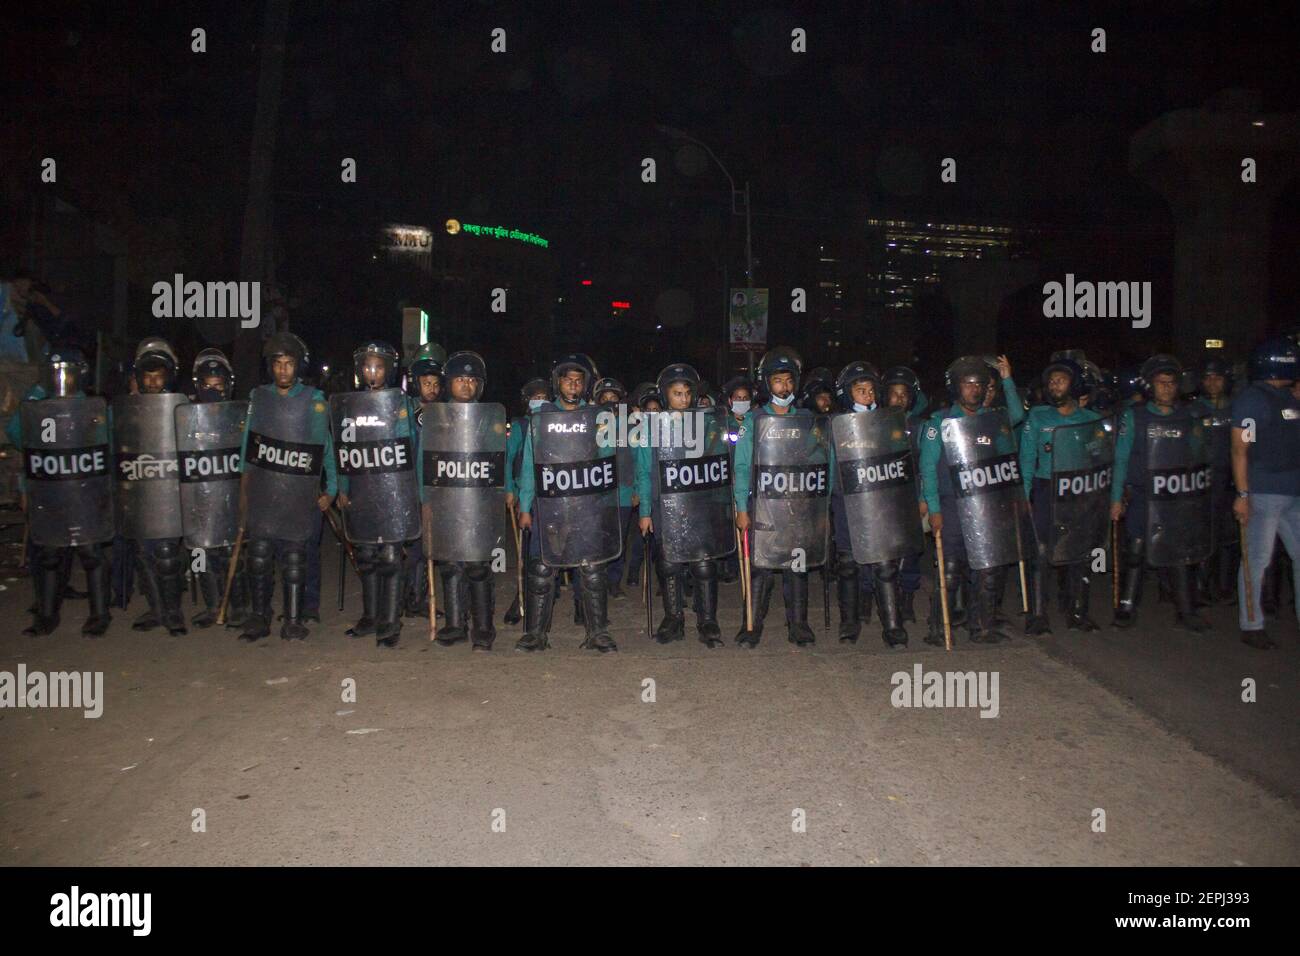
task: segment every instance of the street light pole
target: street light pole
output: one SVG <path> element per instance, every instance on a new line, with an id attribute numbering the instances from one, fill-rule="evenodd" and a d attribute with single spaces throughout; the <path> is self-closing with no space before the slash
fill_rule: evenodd
<path id="1" fill-rule="evenodd" d="M 737 198 L 742 193 L 736 187 L 735 181 L 725 166 L 710 147 L 705 143 L 682 130 L 661 124 L 656 124 L 656 130 L 672 138 L 687 141 L 703 149 L 723 173 L 731 186 L 731 207 L 734 215 L 740 215 L 736 208 Z M 749 184 L 747 180 L 743 193 L 745 208 L 746 243 L 745 247 L 746 263 L 746 295 L 753 289 L 752 257 L 752 238 Z M 754 373 L 754 354 L 752 350 L 746 349 L 747 359 L 751 379 Z"/>

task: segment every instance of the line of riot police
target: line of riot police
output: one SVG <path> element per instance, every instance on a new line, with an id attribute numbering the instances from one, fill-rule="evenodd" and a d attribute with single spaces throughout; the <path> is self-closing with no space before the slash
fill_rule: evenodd
<path id="1" fill-rule="evenodd" d="M 1294 551 L 1293 486 L 1300 463 L 1293 341 L 1272 339 L 1257 348 L 1248 385 L 1230 402 L 1228 368 L 1207 363 L 1197 403 L 1179 400 L 1185 370 L 1172 356 L 1154 355 L 1137 373 L 1105 378 L 1080 350 L 1054 354 L 1032 390 L 1041 400 L 1027 409 L 1005 357 L 959 357 L 944 373 L 948 405 L 931 409 L 915 372 L 899 366 L 881 373 L 866 360 L 807 373 L 794 349 L 777 347 L 762 357 L 754 383 L 740 377 L 714 391 L 688 363 L 673 363 L 629 393 L 583 353 L 568 354 L 520 390 L 526 413 L 508 424 L 504 407 L 481 401 L 488 372 L 480 355 L 423 345 L 400 383 L 399 353 L 384 341 L 366 341 L 354 353 L 355 390 L 326 396 L 300 379 L 310 357 L 301 338 L 281 331 L 263 349 L 270 381 L 238 403 L 229 361 L 216 349 L 203 350 L 191 368 L 192 396 L 179 394 L 176 354 L 161 338 L 142 341 L 133 370 L 138 392 L 107 403 L 85 392 L 86 361 L 76 352 L 56 353 L 10 426 L 10 439 L 24 450 L 24 492 L 35 566 L 34 636 L 56 630 L 71 555 L 86 569 L 91 610 L 82 632 L 97 637 L 109 627 L 107 548 L 115 536 L 134 543 L 139 581 L 150 608 L 132 626 L 187 633 L 181 602 L 187 554 L 205 606 L 192 626 L 226 623 L 250 643 L 270 635 L 276 570 L 283 586 L 281 638 L 305 639 L 304 590 L 323 514 L 340 537 L 361 586 L 362 614 L 346 633 L 396 646 L 405 616 L 427 615 L 438 644 L 494 647 L 495 578 L 515 551 L 518 593 L 504 619 L 524 623 L 520 651 L 547 649 L 560 578 L 570 575 L 585 648 L 615 652 L 607 608 L 642 564 L 654 569 L 664 615 L 651 636 L 665 644 L 684 638 L 686 599 L 692 599 L 698 639 L 709 649 L 724 645 L 718 617 L 718 585 L 740 581 L 744 618 L 734 642 L 747 649 L 760 644 L 777 574 L 781 577 L 789 642 L 810 645 L 809 573 L 820 570 L 827 618 L 833 582 L 843 641 L 855 643 L 875 604 L 886 646 L 905 647 L 931 532 L 936 574 L 925 641 L 950 646 L 954 627 L 979 644 L 1010 638 L 1012 626 L 1002 607 L 1010 571 L 1017 570 L 1026 634 L 1049 633 L 1048 584 L 1055 577 L 1068 630 L 1094 632 L 1090 591 L 1094 575 L 1119 561 L 1113 596 L 1115 627 L 1135 624 L 1146 569 L 1158 568 L 1182 628 L 1199 634 L 1209 628 L 1199 608 L 1239 591 L 1244 641 L 1266 648 L 1260 590 L 1278 536 Z M 1259 497 L 1256 536 L 1238 563 L 1239 526 L 1250 528 L 1252 495 Z M 441 609 L 431 582 L 441 577 Z"/>

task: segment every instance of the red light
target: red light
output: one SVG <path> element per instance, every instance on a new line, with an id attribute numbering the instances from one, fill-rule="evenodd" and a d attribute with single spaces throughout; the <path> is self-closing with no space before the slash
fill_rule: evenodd
<path id="1" fill-rule="evenodd" d="M 620 301 L 616 300 L 611 303 L 613 308 L 620 309 L 630 309 L 630 302 L 626 301 Z"/>
<path id="2" fill-rule="evenodd" d="M 584 286 L 592 286 L 592 279 L 584 279 L 579 283 Z"/>

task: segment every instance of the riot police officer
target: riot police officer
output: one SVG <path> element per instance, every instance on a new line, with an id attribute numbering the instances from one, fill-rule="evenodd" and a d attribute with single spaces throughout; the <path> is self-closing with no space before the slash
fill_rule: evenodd
<path id="1" fill-rule="evenodd" d="M 1083 471 L 1087 456 L 1081 453 L 1070 467 L 1053 469 L 1054 460 L 1062 461 L 1062 455 L 1087 448 L 1093 432 L 1069 428 L 1099 420 L 1101 415 L 1080 405 L 1088 387 L 1084 370 L 1072 357 L 1054 358 L 1042 372 L 1042 389 L 1046 404 L 1033 406 L 1028 413 L 1020 443 L 1019 468 L 1030 505 L 1036 544 L 1030 579 L 1030 611 L 1025 623 L 1025 634 L 1039 635 L 1051 632 L 1045 592 L 1056 539 L 1072 532 L 1065 522 L 1053 522 L 1054 505 L 1060 513 L 1071 510 L 1069 524 L 1076 525 L 1086 518 L 1090 504 L 1100 516 L 1108 512 L 1109 493 L 1105 483 L 1109 478 L 1113 455 L 1106 455 L 1101 470 L 1080 480 L 1080 491 L 1067 497 L 1055 495 L 1053 472 L 1073 475 Z M 1064 561 L 1068 596 L 1067 629 L 1088 632 L 1099 630 L 1089 615 L 1089 592 L 1088 563 L 1093 545 L 1104 544 L 1106 523 L 1103 519 L 1100 542 L 1090 541 L 1081 558 L 1075 548 Z M 1068 493 L 1073 487 L 1068 476 L 1063 484 Z"/>
<path id="2" fill-rule="evenodd" d="M 950 608 L 955 602 L 957 590 L 972 571 L 972 542 L 980 546 L 979 561 L 986 566 L 974 570 L 970 603 L 965 620 L 972 642 L 994 643 L 1009 637 L 996 617 L 997 597 L 1001 589 L 1007 567 L 990 556 L 1007 554 L 1006 541 L 1013 541 L 1011 560 L 1015 560 L 1016 523 L 1021 490 L 1017 484 L 1011 509 L 996 507 L 1018 473 L 1006 463 L 1014 460 L 1013 415 L 1024 412 L 1005 357 L 999 358 L 1002 385 L 1007 404 L 1005 411 L 990 407 L 989 393 L 992 381 L 986 360 L 967 355 L 954 361 L 945 372 L 945 383 L 952 406 L 931 414 L 921 436 L 920 470 L 930 526 L 944 543 L 944 580 Z M 959 445 L 945 440 L 947 428 L 955 439 L 965 437 L 999 461 L 996 483 L 988 481 L 980 488 L 990 493 L 962 501 L 952 477 L 954 467 L 971 472 L 979 470 L 974 460 L 953 460 Z M 935 588 L 926 643 L 944 644 L 940 607 L 940 588 Z M 1001 427 L 987 426 L 987 435 L 965 420 L 989 415 L 1003 416 Z M 948 421 L 962 423 L 949 429 Z M 958 433 L 958 428 L 969 429 L 969 433 Z"/>
<path id="3" fill-rule="evenodd" d="M 377 646 L 395 647 L 401 632 L 403 550 L 406 542 L 418 536 L 418 496 L 420 468 L 418 441 L 411 400 L 396 389 L 398 353 L 390 343 L 369 339 L 353 352 L 354 373 L 364 396 L 333 395 L 330 399 L 336 426 L 335 446 L 339 454 L 337 503 L 344 516 L 346 534 L 351 541 L 362 592 L 362 616 L 346 633 L 353 637 L 375 634 Z M 365 450 L 378 453 L 381 448 L 388 450 L 387 461 L 366 462 Z M 344 456 L 352 444 L 361 454 Z M 361 464 L 351 463 L 359 456 Z"/>
<path id="4" fill-rule="evenodd" d="M 1214 544 L 1212 554 L 1197 567 L 1197 595 L 1201 602 L 1211 604 L 1226 600 L 1234 596 L 1239 547 L 1236 523 L 1232 510 L 1234 500 L 1230 442 L 1233 371 L 1231 365 L 1221 358 L 1210 357 L 1203 362 L 1199 371 L 1199 395 L 1192 403 L 1192 414 L 1202 417 L 1208 430 L 1213 484 L 1211 494 L 1212 519 Z"/>
<path id="5" fill-rule="evenodd" d="M 512 419 L 506 448 L 505 481 L 507 507 L 513 509 L 516 505 L 524 442 L 528 432 L 529 414 L 550 400 L 549 388 L 545 379 L 533 378 L 524 383 L 520 391 L 522 414 Z M 505 623 L 514 625 L 521 621 L 523 593 L 518 593 L 503 617 Z M 519 555 L 521 561 L 527 556 Z"/>
<path id="6" fill-rule="evenodd" d="M 546 650 L 555 596 L 555 566 L 577 567 L 586 639 L 581 646 L 605 653 L 618 650 L 609 632 L 607 614 L 607 576 L 602 564 L 614 558 L 621 549 L 616 468 L 600 465 L 600 459 L 616 457 L 616 442 L 598 434 L 596 409 L 587 412 L 589 389 L 599 375 L 589 357 L 573 352 L 552 365 L 551 382 L 554 400 L 535 410 L 524 446 L 518 498 L 519 526 L 531 534 L 526 582 L 526 632 L 516 646 L 521 651 Z M 545 441 L 549 448 L 536 450 L 543 466 L 555 480 L 552 487 L 539 489 L 548 497 L 539 500 L 535 468 L 534 438 Z M 547 419 L 545 432 L 537 424 L 547 414 L 562 413 L 574 416 L 574 421 Z M 559 524 L 582 520 L 586 534 L 574 535 Z M 579 467 L 578 453 L 596 457 L 595 466 L 588 460 L 580 476 L 570 470 Z M 552 448 L 557 453 L 551 462 L 539 456 Z"/>
<path id="7" fill-rule="evenodd" d="M 669 407 L 652 421 L 661 427 L 654 441 L 634 448 L 640 534 L 656 533 L 653 558 L 662 589 L 664 616 L 653 637 L 664 645 L 684 638 L 684 579 L 688 571 L 692 579 L 698 638 L 709 649 L 724 644 L 717 621 L 718 573 L 716 558 L 735 550 L 729 492 L 728 457 L 721 416 L 703 412 L 693 413 L 701 381 L 694 367 L 676 362 L 661 370 L 656 388 Z M 674 425 L 679 425 L 683 438 L 689 428 L 700 441 L 700 456 L 685 460 L 682 447 L 675 447 Z"/>
<path id="8" fill-rule="evenodd" d="M 219 348 L 204 348 L 196 357 L 192 367 L 193 404 L 199 406 L 233 404 L 235 378 L 230 361 Z M 193 542 L 193 547 L 202 547 L 205 567 L 196 574 L 205 609 L 194 616 L 191 622 L 196 629 L 205 629 L 217 622 L 232 555 L 232 545 L 209 546 L 205 547 Z M 242 560 L 231 580 L 225 623 L 227 627 L 240 628 L 246 623 L 249 611 L 244 562 Z M 212 509 L 215 502 L 195 494 L 196 508 Z M 195 515 L 195 525 L 212 524 L 205 520 L 211 515 Z M 214 423 L 210 422 L 203 426 L 208 434 L 215 433 Z M 239 408 L 232 408 L 232 412 L 247 413 Z M 187 546 L 192 536 L 186 531 Z M 182 481 L 186 481 L 184 461 Z M 182 484 L 182 505 L 185 492 Z"/>
<path id="9" fill-rule="evenodd" d="M 181 608 L 185 562 L 181 550 L 178 464 L 174 458 L 159 465 L 151 463 L 158 443 L 175 445 L 174 408 L 185 400 L 177 394 L 177 358 L 170 344 L 158 337 L 147 337 L 137 348 L 133 371 L 139 394 L 115 399 L 114 438 L 118 482 L 117 501 L 120 533 L 135 544 L 135 569 L 149 608 L 132 623 L 133 630 L 148 631 L 163 625 L 173 636 L 189 633 Z M 167 395 L 171 400 L 160 401 L 155 397 Z"/>
<path id="10" fill-rule="evenodd" d="M 833 465 L 864 465 L 861 469 L 850 467 L 850 474 L 841 473 L 833 488 L 830 507 L 835 541 L 837 593 L 841 622 L 839 640 L 856 644 L 862 619 L 869 620 L 872 598 L 876 601 L 882 626 L 882 639 L 888 647 L 904 647 L 909 639 L 900 614 L 899 569 L 904 556 L 859 562 L 855 556 L 850 523 L 862 526 L 872 522 L 892 536 L 920 539 L 913 497 L 902 509 L 894 499 L 886 506 L 879 494 L 859 499 L 847 493 L 850 478 L 854 479 L 854 490 L 871 494 L 873 484 L 883 488 L 908 478 L 915 483 L 915 467 L 910 451 L 910 441 L 900 430 L 894 441 L 902 443 L 903 456 L 888 457 L 883 443 L 867 448 L 866 428 L 890 413 L 884 412 L 861 423 L 863 432 L 852 435 L 853 459 L 842 458 L 838 443 L 831 448 Z M 878 370 L 868 362 L 856 361 L 844 366 L 836 380 L 836 395 L 843 411 L 852 415 L 877 411 L 882 382 Z M 834 425 L 837 436 L 844 428 L 838 415 Z M 863 452 L 868 452 L 874 467 L 868 468 Z M 888 472 L 888 477 L 872 480 L 880 472 Z M 913 540 L 912 547 L 902 549 L 910 554 L 918 541 Z M 850 500 L 855 506 L 853 515 L 848 512 Z M 880 468 L 887 461 L 890 468 Z"/>
<path id="11" fill-rule="evenodd" d="M 470 638 L 473 651 L 490 651 L 495 641 L 493 576 L 490 561 L 439 561 L 442 577 L 446 623 L 438 630 L 437 643 L 447 647 Z M 447 401 L 455 406 L 479 402 L 486 382 L 486 368 L 482 357 L 471 351 L 461 351 L 449 356 L 444 366 L 447 382 Z"/>
<path id="12" fill-rule="evenodd" d="M 747 411 L 736 446 L 734 462 L 734 494 L 737 528 L 745 535 L 754 530 L 750 599 L 753 613 L 752 626 L 742 626 L 736 637 L 737 645 L 751 649 L 759 644 L 776 572 L 782 574 L 789 642 L 802 646 L 814 643 L 816 637 L 808 624 L 808 568 L 825 562 L 829 517 L 827 506 L 834 476 L 829 463 L 828 441 L 811 412 L 795 407 L 802 362 L 792 348 L 776 347 L 763 356 L 758 369 L 760 383 L 771 397 L 760 409 Z M 754 482 L 756 442 L 769 440 L 775 457 L 786 453 L 784 484 L 798 486 L 800 509 L 764 504 L 765 499 Z M 750 509 L 770 506 L 774 519 L 771 527 L 754 528 Z M 772 419 L 788 416 L 790 427 L 782 429 L 771 423 L 762 437 L 754 434 L 761 415 Z"/>
<path id="13" fill-rule="evenodd" d="M 34 622 L 22 632 L 29 636 L 46 636 L 58 629 L 65 582 L 63 570 L 67 553 L 75 553 L 86 574 L 90 613 L 82 627 L 83 636 L 101 637 L 110 625 L 108 544 L 113 538 L 108 410 L 101 398 L 87 398 L 88 362 L 76 348 L 53 351 L 41 369 L 41 382 L 28 389 L 18 410 L 7 423 L 6 433 L 13 447 L 23 450 L 24 468 L 20 476 L 20 502 L 28 520 L 34 570 L 32 577 L 36 599 Z"/>
<path id="14" fill-rule="evenodd" d="M 1160 568 L 1170 577 L 1176 610 L 1176 626 L 1197 634 L 1211 628 L 1194 607 L 1190 566 L 1206 557 L 1210 549 L 1209 498 L 1211 475 L 1202 420 L 1194 416 L 1190 407 L 1178 399 L 1182 364 L 1172 356 L 1162 354 L 1148 358 L 1139 372 L 1146 400 L 1125 409 L 1120 421 L 1112 496 L 1112 519 L 1124 518 L 1126 541 L 1121 594 L 1113 625 L 1124 629 L 1135 623 L 1146 565 Z"/>
<path id="15" fill-rule="evenodd" d="M 291 332 L 277 332 L 264 343 L 263 354 L 272 382 L 253 389 L 241 453 L 245 499 L 247 503 L 248 569 L 252 613 L 239 639 L 253 642 L 269 635 L 275 566 L 280 565 L 284 600 L 281 639 L 305 639 L 309 633 L 302 623 L 307 548 L 319 526 L 319 515 L 329 508 L 338 488 L 328 407 L 323 393 L 300 380 L 310 357 L 305 343 Z M 325 475 L 325 489 L 320 490 L 320 475 Z"/>
<path id="16" fill-rule="evenodd" d="M 417 431 L 422 419 L 422 413 L 432 404 L 441 400 L 443 392 L 443 368 L 447 355 L 445 349 L 436 342 L 427 342 L 418 349 L 408 368 L 405 385 L 406 393 L 413 400 Z M 423 538 L 419 537 L 407 547 L 403 577 L 406 583 L 405 611 L 408 616 L 428 616 L 426 564 Z"/>
<path id="17" fill-rule="evenodd" d="M 896 366 L 886 370 L 881 380 L 885 393 L 885 401 L 888 407 L 903 410 L 906 414 L 907 429 L 915 460 L 919 463 L 919 442 L 928 400 L 922 389 L 917 373 L 907 366 Z M 923 548 L 908 554 L 901 562 L 898 577 L 900 589 L 900 616 L 903 621 L 915 621 L 914 599 L 920 587 Z M 927 507 L 918 483 L 918 509 L 922 518 L 926 513 Z"/>

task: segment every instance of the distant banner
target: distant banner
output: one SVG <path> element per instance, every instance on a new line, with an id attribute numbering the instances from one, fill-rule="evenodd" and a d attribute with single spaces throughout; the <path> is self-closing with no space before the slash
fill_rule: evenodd
<path id="1" fill-rule="evenodd" d="M 761 350 L 766 347 L 768 319 L 768 288 L 759 289 L 731 289 L 729 310 L 730 322 L 730 342 L 733 350 Z"/>

